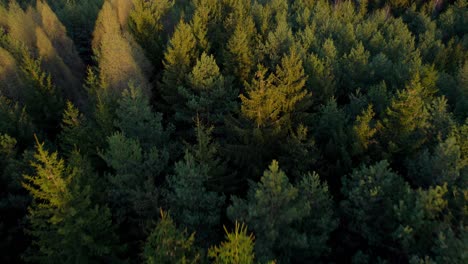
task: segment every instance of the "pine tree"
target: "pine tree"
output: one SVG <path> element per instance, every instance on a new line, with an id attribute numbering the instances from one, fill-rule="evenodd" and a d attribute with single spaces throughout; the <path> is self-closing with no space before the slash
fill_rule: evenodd
<path id="1" fill-rule="evenodd" d="M 252 73 L 254 69 L 256 61 L 256 54 L 255 50 L 257 45 L 256 41 L 257 35 L 255 25 L 253 20 L 249 15 L 246 19 L 238 22 L 232 35 L 229 39 L 224 56 L 224 64 L 228 72 L 232 74 L 236 77 L 235 81 L 241 85 L 252 78 Z"/>
<path id="2" fill-rule="evenodd" d="M 257 79 L 246 87 L 246 95 L 241 95 L 242 105 L 242 113 L 248 118 L 255 121 L 255 126 L 259 128 L 264 127 L 274 127 L 278 129 L 287 129 L 293 126 L 294 114 L 299 114 L 307 108 L 310 95 L 305 89 L 306 78 L 299 54 L 295 51 L 291 50 L 290 54 L 282 58 L 281 65 L 277 66 L 275 74 L 271 74 L 265 80 L 266 69 L 260 68 L 257 74 Z"/>
<path id="3" fill-rule="evenodd" d="M 279 63 L 281 59 L 285 57 L 289 50 L 293 47 L 294 39 L 292 31 L 287 22 L 286 15 L 279 17 L 279 21 L 277 21 L 276 28 L 274 31 L 269 32 L 265 44 L 261 48 L 263 53 L 266 58 L 267 63 L 266 64 L 272 68 Z"/>
<path id="4" fill-rule="evenodd" d="M 48 133 L 53 137 L 57 132 L 57 128 L 60 118 L 60 113 L 63 108 L 62 94 L 60 90 L 52 81 L 52 76 L 43 70 L 41 59 L 35 59 L 30 52 L 24 45 L 13 39 L 10 33 L 8 35 L 0 34 L 0 46 L 10 53 L 16 61 L 16 65 L 15 74 L 20 80 L 17 87 L 12 98 L 16 99 L 21 106 L 27 106 L 25 109 L 38 128 Z M 10 80 L 4 80 L 10 82 L 15 82 L 14 77 Z"/>
<path id="5" fill-rule="evenodd" d="M 215 246 L 210 248 L 208 252 L 208 256 L 214 259 L 213 263 L 218 264 L 242 264 L 254 264 L 254 238 L 253 234 L 247 235 L 247 228 L 244 224 L 240 224 L 236 222 L 234 231 L 230 232 L 224 227 L 226 234 L 226 241 L 222 242 L 220 246 Z"/>
<path id="6" fill-rule="evenodd" d="M 175 174 L 167 177 L 167 183 L 168 189 L 165 195 L 170 209 L 173 213 L 176 222 L 186 227 L 190 232 L 197 231 L 197 239 L 205 245 L 217 235 L 212 232 L 219 224 L 221 213 L 221 209 L 225 201 L 225 197 L 213 191 L 207 190 L 207 183 L 212 177 L 210 169 L 207 164 L 197 162 L 192 154 L 187 151 L 185 154 L 184 159 L 176 163 L 174 168 Z"/>
<path id="7" fill-rule="evenodd" d="M 152 231 L 147 239 L 144 247 L 143 256 L 147 264 L 168 264 L 175 263 L 179 264 L 198 263 L 201 259 L 201 257 L 194 245 L 195 239 L 195 233 L 188 235 L 186 230 L 182 231 L 177 228 L 169 214 L 161 209 L 161 218 L 156 226 Z"/>
<path id="8" fill-rule="evenodd" d="M 61 149 L 65 156 L 69 156 L 74 150 L 79 149 L 81 153 L 87 154 L 91 154 L 95 152 L 94 148 L 93 141 L 90 137 L 92 133 L 89 128 L 87 121 L 84 115 L 69 101 L 66 104 L 66 109 L 64 110 L 61 125 L 62 130 L 59 136 L 60 145 Z"/>
<path id="9" fill-rule="evenodd" d="M 187 86 L 179 86 L 177 90 L 180 102 L 173 105 L 173 110 L 175 113 L 175 119 L 181 121 L 186 124 L 192 124 L 195 116 L 207 123 L 219 127 L 223 126 L 225 117 L 236 110 L 237 106 L 236 100 L 237 92 L 232 86 L 230 78 L 224 78 L 219 69 L 213 56 L 209 56 L 203 53 L 196 63 L 192 70 L 187 76 Z"/>
<path id="10" fill-rule="evenodd" d="M 37 151 L 35 155 L 36 160 L 31 164 L 35 169 L 35 175 L 31 176 L 25 175 L 24 187 L 29 191 L 33 198 L 33 202 L 29 210 L 28 218 L 30 225 L 27 232 L 35 239 L 26 256 L 26 260 L 42 263 L 64 263 L 88 262 L 94 260 L 112 260 L 116 249 L 116 238 L 111 226 L 110 212 L 107 208 L 98 206 L 91 199 L 92 193 L 92 186 L 85 184 L 84 179 L 91 176 L 92 172 L 84 170 L 88 166 L 81 164 L 71 164 L 67 166 L 64 160 L 60 159 L 57 152 L 51 154 L 44 148 L 44 144 L 37 143 Z"/>
<path id="11" fill-rule="evenodd" d="M 355 135 L 356 140 L 353 146 L 355 154 L 366 152 L 372 144 L 376 143 L 374 137 L 377 132 L 374 122 L 372 122 L 375 116 L 375 112 L 371 103 L 367 108 L 361 112 L 361 114 L 356 117 L 355 123 L 353 127 L 353 131 Z"/>
<path id="12" fill-rule="evenodd" d="M 453 185 L 460 181 L 461 185 L 465 181 L 468 174 L 465 172 L 468 165 L 468 159 L 461 154 L 460 142 L 457 142 L 457 137 L 453 134 L 446 139 L 439 142 L 431 152 L 427 148 L 421 151 L 414 160 L 409 160 L 407 165 L 408 169 L 408 174 L 412 182 L 418 186 L 427 187 L 447 183 L 452 186 Z"/>
<path id="13" fill-rule="evenodd" d="M 302 182 L 296 186 L 292 185 L 283 171 L 279 169 L 278 162 L 274 160 L 264 173 L 259 183 L 250 185 L 246 200 L 235 197 L 231 197 L 232 203 L 227 212 L 229 218 L 234 221 L 245 221 L 256 234 L 255 252 L 260 261 L 275 259 L 287 262 L 306 256 L 319 257 L 324 251 L 323 242 L 327 240 L 330 232 L 335 228 L 336 222 L 333 218 L 333 212 L 331 199 L 328 194 L 327 186 L 322 187 L 318 180 L 318 176 L 310 174 L 304 177 Z M 320 216 L 314 215 L 315 210 L 319 210 L 325 214 Z"/>
<path id="14" fill-rule="evenodd" d="M 55 83 L 59 86 L 63 88 L 70 99 L 74 99 L 75 104 L 80 101 L 82 95 L 79 92 L 85 68 L 80 58 L 73 42 L 67 35 L 67 31 L 54 12 L 46 2 L 40 0 L 36 2 L 36 8 L 38 16 L 36 16 L 36 24 L 41 25 L 42 31 L 46 35 L 44 39 L 46 42 L 50 42 L 50 45 L 46 43 L 50 48 L 40 46 L 39 32 L 37 35 L 37 46 L 39 50 L 39 54 L 43 56 L 44 60 L 50 59 L 54 60 L 51 64 L 55 64 L 59 71 L 55 74 L 51 71 L 50 71 L 54 78 Z M 45 53 L 46 54 L 41 54 L 41 47 Z M 53 55 L 57 58 L 52 58 Z M 43 49 L 50 49 L 48 51 Z"/>
<path id="15" fill-rule="evenodd" d="M 107 148 L 99 154 L 112 171 L 106 174 L 108 182 L 106 188 L 107 200 L 110 205 L 115 219 L 119 226 L 127 230 L 122 233 L 125 240 L 133 244 L 143 236 L 144 225 L 154 218 L 158 207 L 160 194 L 157 185 L 161 183 L 168 167 L 169 155 L 172 150 L 172 145 L 169 141 L 170 132 L 163 128 L 161 115 L 153 113 L 149 104 L 149 99 L 144 95 L 139 87 L 131 85 L 128 89 L 124 90 L 115 110 L 114 126 L 120 131 L 111 133 L 107 138 Z M 127 228 L 128 224 L 133 228 Z"/>
<path id="16" fill-rule="evenodd" d="M 384 136 L 385 139 L 388 143 L 388 149 L 391 153 L 402 152 L 411 153 L 419 148 L 427 139 L 425 135 L 429 126 L 429 114 L 426 103 L 428 98 L 427 90 L 420 84 L 418 75 L 407 85 L 406 89 L 398 91 L 396 97 L 392 100 L 391 104 L 387 109 L 382 123 Z"/>
<path id="17" fill-rule="evenodd" d="M 145 150 L 148 150 L 154 147 L 158 148 L 162 152 L 168 151 L 170 147 L 169 139 L 172 128 L 169 126 L 166 130 L 163 126 L 162 114 L 153 112 L 151 108 L 150 101 L 145 95 L 141 88 L 134 85 L 135 84 L 130 84 L 128 88 L 123 91 L 121 98 L 117 101 L 116 118 L 114 125 L 127 137 L 139 140 L 140 143 Z"/>
<path id="18" fill-rule="evenodd" d="M 186 84 L 186 77 L 191 70 L 198 56 L 197 45 L 197 41 L 194 35 L 193 30 L 190 25 L 181 20 L 177 26 L 170 40 L 167 48 L 164 54 L 164 66 L 165 68 L 163 74 L 161 92 L 164 99 L 169 106 L 173 105 L 178 101 L 177 92 L 178 87 Z"/>

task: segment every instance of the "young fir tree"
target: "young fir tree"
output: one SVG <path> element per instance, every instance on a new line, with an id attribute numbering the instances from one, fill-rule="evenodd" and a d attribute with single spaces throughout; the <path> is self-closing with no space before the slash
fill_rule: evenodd
<path id="1" fill-rule="evenodd" d="M 224 124 L 224 118 L 235 111 L 237 107 L 236 97 L 238 92 L 232 87 L 230 78 L 224 78 L 219 69 L 213 56 L 209 56 L 204 52 L 196 63 L 192 70 L 187 76 L 187 85 L 178 87 L 177 91 L 178 93 L 179 101 L 172 106 L 175 113 L 175 119 L 186 124 L 192 124 L 195 117 L 199 118 L 204 122 L 211 125 L 222 128 Z"/>
<path id="2" fill-rule="evenodd" d="M 308 116 L 307 112 L 311 101 L 311 95 L 305 88 L 306 77 L 299 54 L 293 48 L 288 56 L 283 57 L 281 64 L 276 67 L 276 72 L 268 75 L 268 70 L 260 66 L 255 77 L 250 84 L 246 84 L 245 93 L 240 95 L 242 103 L 241 108 L 241 119 L 236 123 L 230 124 L 238 135 L 240 143 L 248 148 L 240 159 L 256 159 L 255 166 L 262 166 L 271 159 L 287 156 L 291 153 L 310 153 L 313 146 L 307 131 Z M 309 167 L 308 162 L 304 167 Z M 298 164 L 287 164 L 293 166 Z M 257 167 L 257 171 L 261 168 Z"/>
<path id="3" fill-rule="evenodd" d="M 149 98 L 145 96 L 145 95 L 141 88 L 130 83 L 128 89 L 124 90 L 121 97 L 117 102 L 117 107 L 115 111 L 116 117 L 114 124 L 120 131 L 130 138 L 138 139 L 140 143 L 145 150 L 148 150 L 154 147 L 158 148 L 162 152 L 168 152 L 170 147 L 169 140 L 170 135 L 172 132 L 172 128 L 170 125 L 166 130 L 163 126 L 162 113 L 155 113 L 152 109 Z"/>
<path id="4" fill-rule="evenodd" d="M 92 199 L 93 195 L 93 186 L 89 184 L 92 177 L 96 177 L 82 159 L 73 159 L 67 167 L 63 159 L 59 158 L 56 152 L 51 154 L 44 148 L 44 144 L 37 143 L 37 151 L 35 155 L 35 161 L 31 164 L 35 169 L 35 175 L 25 175 L 23 185 L 30 193 L 34 200 L 29 210 L 28 219 L 29 223 L 28 232 L 33 238 L 33 243 L 25 256 L 25 260 L 43 263 L 69 263 L 99 261 L 115 261 L 116 245 L 116 237 L 113 231 L 110 216 L 110 211 L 105 207 L 99 206 Z"/>
<path id="5" fill-rule="evenodd" d="M 254 238 L 253 234 L 247 235 L 247 226 L 236 222 L 234 231 L 230 232 L 224 227 L 226 234 L 226 241 L 221 242 L 221 246 L 215 246 L 210 248 L 208 252 L 208 256 L 213 259 L 213 263 L 218 264 L 253 264 L 255 259 L 254 254 Z"/>
<path id="6" fill-rule="evenodd" d="M 93 131 L 91 131 L 87 121 L 84 115 L 69 101 L 66 104 L 66 109 L 64 110 L 61 125 L 62 130 L 59 135 L 59 144 L 63 154 L 68 157 L 74 152 L 72 151 L 79 149 L 83 155 L 88 155 L 96 154 L 95 146 L 93 143 L 92 135 Z"/>
<path id="7" fill-rule="evenodd" d="M 143 256 L 145 263 L 152 264 L 173 264 L 171 263 L 182 264 L 198 263 L 202 260 L 200 254 L 194 245 L 195 239 L 195 233 L 188 235 L 186 230 L 182 231 L 178 229 L 169 214 L 161 209 L 161 218 L 154 229 L 152 230 L 145 243 L 143 252 Z"/>
<path id="8" fill-rule="evenodd" d="M 390 153 L 397 153 L 401 152 L 409 154 L 420 148 L 427 140 L 426 136 L 429 125 L 429 116 L 427 101 L 430 98 L 427 89 L 420 83 L 418 75 L 407 86 L 404 90 L 399 90 L 387 109 L 382 123 L 380 124 L 384 139 L 387 143 L 387 148 Z"/>
<path id="9" fill-rule="evenodd" d="M 256 234 L 255 250 L 257 258 L 261 261 L 275 259 L 287 262 L 295 260 L 310 260 L 320 257 L 327 249 L 326 245 L 330 232 L 336 227 L 337 223 L 333 215 L 333 205 L 326 186 L 321 184 L 316 174 L 309 174 L 303 177 L 302 181 L 295 186 L 291 184 L 283 171 L 279 169 L 278 162 L 273 161 L 268 170 L 264 174 L 259 183 L 251 185 L 245 200 L 232 196 L 232 204 L 227 211 L 228 217 L 232 220 L 245 221 Z M 323 212 L 316 216 L 317 211 Z"/>
<path id="10" fill-rule="evenodd" d="M 216 192 L 207 190 L 206 183 L 210 179 L 209 168 L 204 164 L 197 163 L 192 155 L 187 152 L 183 160 L 176 163 L 174 169 L 176 174 L 168 176 L 167 180 L 168 190 L 166 194 L 166 198 L 170 208 L 173 213 L 176 222 L 188 228 L 188 231 L 197 231 L 197 238 L 201 240 L 206 245 L 217 234 L 213 234 L 213 230 L 219 225 L 221 210 L 224 203 L 225 197 Z"/>
<path id="11" fill-rule="evenodd" d="M 164 54 L 164 69 L 161 87 L 161 94 L 167 105 L 166 107 L 170 107 L 174 104 L 178 102 L 178 96 L 177 95 L 178 87 L 186 84 L 186 77 L 189 73 L 194 65 L 195 62 L 198 57 L 197 41 L 190 25 L 181 20 L 180 20 L 169 42 L 166 50 Z"/>
<path id="12" fill-rule="evenodd" d="M 252 74 L 255 67 L 256 62 L 257 34 L 254 22 L 252 17 L 248 16 L 243 20 L 239 20 L 236 25 L 234 32 L 230 37 L 227 43 L 226 50 L 223 57 L 224 57 L 223 63 L 226 68 L 226 71 L 232 74 L 236 77 L 235 82 L 241 85 L 248 81 L 252 78 Z"/>

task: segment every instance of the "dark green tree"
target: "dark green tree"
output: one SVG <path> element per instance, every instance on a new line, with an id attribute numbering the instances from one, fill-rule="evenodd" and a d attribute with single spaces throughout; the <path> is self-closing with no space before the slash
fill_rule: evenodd
<path id="1" fill-rule="evenodd" d="M 337 223 L 333 215 L 333 204 L 326 185 L 321 184 L 316 174 L 308 174 L 303 177 L 302 181 L 295 186 L 291 184 L 283 171 L 279 169 L 278 162 L 273 161 L 268 170 L 264 174 L 259 183 L 251 185 L 245 201 L 235 196 L 231 198 L 232 204 L 227 210 L 228 217 L 232 220 L 245 221 L 255 233 L 256 237 L 255 250 L 257 258 L 261 261 L 275 259 L 287 262 L 295 260 L 310 260 L 319 257 L 327 251 L 326 242 L 331 231 L 336 227 Z M 320 216 L 313 213 L 318 211 L 322 212 Z"/>
<path id="2" fill-rule="evenodd" d="M 178 229 L 173 221 L 167 212 L 164 212 L 161 208 L 161 218 L 146 240 L 143 253 L 143 257 L 146 263 L 151 264 L 170 264 L 174 263 L 181 264 L 198 263 L 202 260 L 200 254 L 194 245 L 195 239 L 195 233 L 188 235 L 186 230 L 182 231 Z"/>

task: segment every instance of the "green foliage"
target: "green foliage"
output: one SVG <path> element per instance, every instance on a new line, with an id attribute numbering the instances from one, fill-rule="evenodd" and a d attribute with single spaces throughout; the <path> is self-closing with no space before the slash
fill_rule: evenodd
<path id="1" fill-rule="evenodd" d="M 197 263 L 200 261 L 201 257 L 194 245 L 195 233 L 188 235 L 186 230 L 182 231 L 178 229 L 167 212 L 164 212 L 161 208 L 161 218 L 156 227 L 152 231 L 145 243 L 143 255 L 146 263 L 150 264 L 154 264 L 158 263 L 165 264 L 175 263 L 179 264 L 192 263 Z"/>
<path id="2" fill-rule="evenodd" d="M 21 263 L 20 254 L 34 262 L 120 262 L 115 256 L 127 262 L 182 263 L 252 263 L 257 261 L 275 263 L 467 263 L 466 209 L 468 176 L 468 26 L 466 1 L 440 1 L 216 0 L 0 0 L 0 248 L 1 263 Z M 151 233 L 160 206 L 170 210 L 177 227 L 166 214 Z M 239 219 L 248 227 L 236 224 L 221 245 L 222 225 L 229 226 Z M 34 134 L 45 141 L 33 154 Z M 281 171 L 276 161 L 261 175 L 272 160 L 279 160 Z M 48 154 L 44 146 L 61 154 Z M 342 205 L 335 214 L 334 201 Z M 126 248 L 117 247 L 116 236 Z M 146 249 L 140 252 L 149 232 Z M 232 197 L 232 204 L 226 204 L 226 196 Z"/>
<path id="3" fill-rule="evenodd" d="M 426 100 L 428 100 L 427 90 L 422 85 L 419 80 L 419 76 L 412 80 L 404 90 L 399 90 L 386 111 L 386 116 L 383 121 L 383 132 L 388 143 L 388 151 L 395 152 L 405 151 L 410 153 L 413 151 L 418 149 L 426 140 L 425 135 L 429 125 L 429 114 L 427 107 Z"/>
<path id="4" fill-rule="evenodd" d="M 22 68 L 22 70 L 26 76 L 27 83 L 29 87 L 29 90 L 26 95 L 26 105 L 28 105 L 27 111 L 31 116 L 33 120 L 39 127 L 52 134 L 56 133 L 56 128 L 60 121 L 60 114 L 64 106 L 63 100 L 58 92 L 56 87 L 52 82 L 51 77 L 41 69 L 39 60 L 35 60 L 25 54 Z"/>
<path id="5" fill-rule="evenodd" d="M 344 215 L 349 221 L 349 228 L 364 238 L 369 245 L 371 250 L 392 252 L 397 251 L 401 252 L 399 257 L 405 259 L 415 259 L 415 256 L 429 256 L 433 258 L 444 258 L 444 254 L 450 254 L 455 258 L 465 258 L 459 250 L 463 251 L 457 244 L 462 242 L 466 235 L 463 230 L 457 235 L 453 235 L 453 228 L 458 228 L 460 218 L 456 217 L 450 220 L 442 215 L 459 210 L 458 206 L 449 202 L 457 192 L 456 187 L 451 195 L 448 190 L 447 184 L 437 185 L 426 190 L 412 190 L 403 178 L 390 169 L 388 162 L 383 161 L 371 166 L 354 170 L 350 176 L 344 178 L 342 191 L 345 198 L 341 205 Z M 446 243 L 454 243 L 452 252 L 445 251 L 446 247 Z M 448 241 L 444 241 L 447 236 L 452 236 Z"/>
<path id="6" fill-rule="evenodd" d="M 198 55 L 197 48 L 196 50 L 197 41 L 194 35 L 193 30 L 190 25 L 181 20 L 177 26 L 164 54 L 164 67 L 165 67 L 162 79 L 162 94 L 166 102 L 170 104 L 176 103 L 178 98 L 176 96 L 178 87 L 184 84 L 186 76 L 191 70 Z"/>
<path id="7" fill-rule="evenodd" d="M 222 76 L 213 56 L 209 56 L 203 53 L 196 63 L 192 70 L 187 76 L 187 85 L 178 87 L 179 102 L 175 103 L 173 107 L 175 114 L 175 119 L 185 122 L 185 124 L 191 124 L 196 116 L 208 124 L 219 126 L 223 125 L 225 116 L 235 111 L 237 107 L 236 99 L 237 95 L 237 91 L 232 87 L 230 79 Z"/>
<path id="8" fill-rule="evenodd" d="M 210 165 L 216 161 L 212 159 L 207 163 L 195 159 L 194 155 L 187 150 L 183 160 L 176 162 L 174 169 L 175 174 L 167 176 L 167 191 L 165 197 L 177 223 L 181 224 L 187 227 L 189 231 L 197 231 L 197 238 L 206 244 L 217 234 L 213 234 L 213 230 L 220 222 L 221 208 L 225 200 L 224 196 L 208 189 L 207 186 L 208 181 L 212 180 L 215 175 L 211 174 L 215 168 L 210 168 Z"/>
<path id="9" fill-rule="evenodd" d="M 116 237 L 112 229 L 109 209 L 95 204 L 91 199 L 92 187 L 84 181 L 85 177 L 92 177 L 93 172 L 85 170 L 89 167 L 82 163 L 72 163 L 67 166 L 64 160 L 59 158 L 57 152 L 50 154 L 41 143 L 37 143 L 37 151 L 35 155 L 36 160 L 31 164 L 35 169 L 35 176 L 24 175 L 25 181 L 23 185 L 30 193 L 33 198 L 33 202 L 29 210 L 28 220 L 30 225 L 28 232 L 34 238 L 33 243 L 26 256 L 26 260 L 43 263 L 64 263 L 88 262 L 94 260 L 110 260 L 116 252 Z"/>
<path id="10" fill-rule="evenodd" d="M 432 153 L 430 153 L 427 148 L 419 154 L 415 160 L 409 162 L 408 169 L 408 173 L 411 178 L 412 182 L 420 186 L 426 187 L 446 183 L 452 185 L 466 177 L 466 166 L 468 166 L 466 158 L 463 158 L 461 152 L 460 145 L 455 136 L 451 136 L 436 145 Z"/>
<path id="11" fill-rule="evenodd" d="M 62 130 L 59 136 L 60 144 L 62 150 L 64 155 L 68 156 L 72 154 L 74 150 L 79 149 L 81 153 L 86 154 L 93 154 L 97 151 L 94 148 L 92 136 L 88 123 L 84 115 L 69 101 L 66 104 L 66 108 L 63 114 L 61 128 L 62 126 Z"/>
<path id="12" fill-rule="evenodd" d="M 145 95 L 140 87 L 130 84 L 128 88 L 123 91 L 121 98 L 117 101 L 116 118 L 114 125 L 126 136 L 131 138 L 138 139 L 143 148 L 147 150 L 153 147 L 156 147 L 164 152 L 164 148 L 167 148 L 170 134 L 172 128 L 164 129 L 162 121 L 162 114 L 153 112 L 149 100 Z"/>
<path id="13" fill-rule="evenodd" d="M 173 6 L 174 2 L 170 0 L 153 0 L 149 1 L 141 0 L 134 0 L 133 3 L 134 7 L 130 13 L 128 24 L 129 30 L 135 38 L 135 39 L 144 50 L 147 56 L 154 65 L 157 66 L 161 65 L 163 46 L 165 40 L 163 33 L 163 27 L 164 29 L 163 20 L 166 15 Z"/>
<path id="14" fill-rule="evenodd" d="M 231 220 L 245 221 L 256 234 L 255 252 L 259 260 L 264 261 L 275 259 L 287 261 L 320 257 L 327 249 L 325 245 L 330 232 L 337 226 L 333 214 L 332 202 L 327 187 L 320 184 L 317 174 L 309 174 L 303 177 L 302 181 L 296 186 L 292 185 L 283 171 L 279 169 L 278 162 L 273 161 L 268 170 L 264 174 L 259 183 L 251 185 L 246 200 L 233 196 L 232 203 L 227 212 Z M 321 215 L 314 215 L 315 211 L 320 211 Z"/>
<path id="15" fill-rule="evenodd" d="M 218 264 L 254 264 L 254 238 L 252 234 L 248 235 L 247 232 L 247 228 L 244 224 L 240 224 L 236 222 L 234 231 L 230 232 L 224 227 L 226 234 L 226 241 L 222 242 L 220 246 L 215 246 L 209 249 L 208 255 L 215 260 L 212 262 Z"/>
<path id="16" fill-rule="evenodd" d="M 400 202 L 404 204 L 413 199 L 411 190 L 408 184 L 398 175 L 389 168 L 389 164 L 385 160 L 368 167 L 364 166 L 353 171 L 351 175 L 343 178 L 342 194 L 346 197 L 341 206 L 344 213 L 350 221 L 349 228 L 367 239 L 369 245 L 384 246 L 385 239 L 389 237 L 398 227 L 398 217 L 395 213 L 393 207 L 398 206 Z"/>

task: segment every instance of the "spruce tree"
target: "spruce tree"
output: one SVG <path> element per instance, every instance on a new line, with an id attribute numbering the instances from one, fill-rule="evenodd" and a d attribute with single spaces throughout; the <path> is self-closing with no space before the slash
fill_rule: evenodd
<path id="1" fill-rule="evenodd" d="M 186 77 L 191 70 L 198 56 L 197 45 L 197 41 L 194 35 L 193 30 L 190 25 L 181 20 L 180 20 L 169 42 L 166 50 L 164 54 L 164 66 L 165 68 L 163 73 L 161 89 L 162 96 L 168 105 L 169 107 L 178 101 L 177 93 L 178 87 L 186 84 Z"/>
<path id="2" fill-rule="evenodd" d="M 253 19 L 251 16 L 244 15 L 246 18 L 236 20 L 235 28 L 227 43 L 224 55 L 223 65 L 226 67 L 226 71 L 230 73 L 236 77 L 235 82 L 240 85 L 242 85 L 251 79 L 257 60 L 256 50 L 257 48 L 257 33 Z M 243 6 L 239 8 L 247 8 Z"/>
<path id="3" fill-rule="evenodd" d="M 208 256 L 214 259 L 212 263 L 219 264 L 242 264 L 254 264 L 254 238 L 253 234 L 247 235 L 247 226 L 235 222 L 235 228 L 231 233 L 224 227 L 226 235 L 226 241 L 223 241 L 219 247 L 217 246 L 211 247 L 208 252 Z"/>
<path id="4" fill-rule="evenodd" d="M 161 208 L 161 217 L 156 226 L 151 232 L 146 241 L 144 246 L 143 257 L 146 263 L 151 264 L 170 264 L 175 263 L 179 264 L 194 263 L 198 263 L 201 259 L 200 253 L 199 253 L 194 244 L 195 240 L 195 233 L 188 235 L 186 230 L 182 231 L 178 228 L 176 226 L 168 212 L 164 212 Z"/>
<path id="5" fill-rule="evenodd" d="M 187 86 L 178 86 L 178 94 L 180 102 L 173 105 L 173 110 L 175 113 L 175 119 L 187 124 L 193 123 L 195 117 L 199 118 L 204 122 L 217 127 L 222 127 L 224 123 L 224 118 L 235 111 L 237 107 L 236 99 L 237 95 L 236 91 L 232 86 L 230 78 L 224 78 L 219 69 L 213 56 L 209 56 L 203 53 L 196 63 L 192 70 L 187 76 Z"/>
<path id="6" fill-rule="evenodd" d="M 326 186 L 321 185 L 317 175 L 307 174 L 298 185 L 294 186 L 290 183 L 285 173 L 279 169 L 278 162 L 274 160 L 264 173 L 259 183 L 252 183 L 247 194 L 246 200 L 236 197 L 231 198 L 232 204 L 227 211 L 228 217 L 234 221 L 245 221 L 255 233 L 256 237 L 255 250 L 257 258 L 261 261 L 275 259 L 286 262 L 303 259 L 307 260 L 319 256 L 327 250 L 324 244 L 328 239 L 329 233 L 337 226 L 333 215 L 332 202 Z M 319 209 L 323 214 L 319 216 L 314 214 Z"/>
<path id="7" fill-rule="evenodd" d="M 402 152 L 411 153 L 420 148 L 422 144 L 427 141 L 426 134 L 429 127 L 429 115 L 427 103 L 429 95 L 426 89 L 420 82 L 417 75 L 407 86 L 404 90 L 399 90 L 386 111 L 385 116 L 381 125 L 384 138 L 387 142 L 388 150 L 391 153 Z"/>
<path id="8" fill-rule="evenodd" d="M 116 252 L 116 237 L 111 227 L 110 212 L 106 207 L 99 206 L 92 200 L 93 186 L 87 184 L 87 177 L 94 177 L 92 171 L 85 170 L 88 166 L 81 163 L 72 163 L 67 166 L 64 160 L 58 157 L 58 152 L 50 153 L 44 149 L 44 144 L 38 142 L 34 161 L 32 165 L 35 169 L 35 175 L 25 175 L 23 185 L 30 193 L 34 200 L 29 210 L 28 219 L 29 223 L 28 232 L 33 238 L 33 243 L 25 256 L 25 260 L 43 263 L 68 263 L 113 260 Z"/>
<path id="9" fill-rule="evenodd" d="M 176 222 L 186 227 L 190 232 L 197 231 L 197 238 L 205 247 L 217 234 L 212 232 L 219 224 L 221 213 L 221 209 L 224 203 L 225 197 L 213 191 L 208 190 L 206 186 L 211 177 L 210 173 L 210 169 L 207 164 L 197 162 L 191 153 L 186 152 L 184 159 L 176 163 L 174 168 L 175 174 L 167 176 L 167 185 L 168 189 L 165 195 L 170 209 L 173 213 Z"/>

